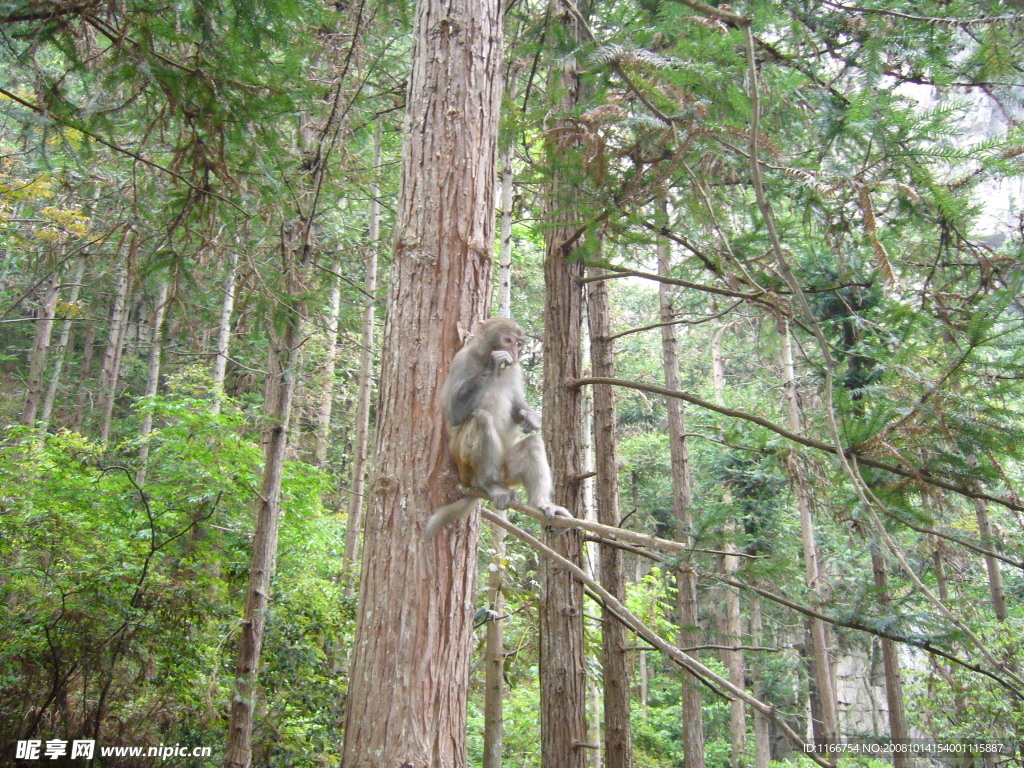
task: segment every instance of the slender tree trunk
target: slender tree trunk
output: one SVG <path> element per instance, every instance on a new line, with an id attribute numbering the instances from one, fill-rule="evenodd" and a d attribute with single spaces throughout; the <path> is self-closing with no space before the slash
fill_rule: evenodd
<path id="1" fill-rule="evenodd" d="M 673 503 L 680 541 L 692 544 L 693 519 L 691 507 L 692 497 L 687 443 L 685 437 L 685 419 L 681 400 L 670 398 L 666 401 L 673 495 Z M 682 719 L 685 768 L 704 768 L 704 737 L 701 692 L 696 680 L 684 674 L 682 696 Z M 677 608 L 679 627 L 679 647 L 686 649 L 695 648 L 701 644 L 697 595 L 697 576 L 692 568 L 684 566 L 677 573 Z M 677 390 L 682 389 L 677 351 L 676 329 L 675 325 L 667 324 L 661 327 L 663 362 L 666 388 Z M 666 324 L 674 318 L 671 300 L 671 287 L 666 283 L 660 283 L 659 288 L 660 320 Z M 660 274 L 668 275 L 670 271 L 670 247 L 666 240 L 660 238 L 657 248 Z M 698 659 L 698 651 L 688 651 L 691 656 Z M 662 216 L 667 215 L 662 200 Z"/>
<path id="2" fill-rule="evenodd" d="M 510 141 L 502 151 L 500 162 L 500 238 L 498 292 L 498 315 L 504 317 L 511 317 L 511 277 L 512 231 L 514 203 L 513 193 L 514 171 L 514 142 Z M 518 82 L 518 68 L 513 65 L 510 69 L 505 89 L 509 101 L 515 98 Z"/>
<path id="3" fill-rule="evenodd" d="M 396 216 L 396 238 L 382 351 L 378 427 L 373 482 L 364 534 L 359 605 L 345 721 L 343 768 L 393 766 L 461 768 L 466 765 L 465 725 L 472 623 L 476 590 L 477 518 L 441 530 L 427 543 L 421 529 L 433 509 L 452 500 L 458 482 L 446 450 L 439 395 L 450 361 L 459 348 L 459 327 L 470 328 L 490 308 L 494 236 L 496 142 L 501 90 L 502 18 L 499 0 L 421 0 L 417 3 L 403 155 L 402 182 Z"/>
<path id="4" fill-rule="evenodd" d="M 504 728 L 504 662 L 505 658 L 504 637 L 504 621 L 505 603 L 504 592 L 505 576 L 506 534 L 503 528 L 494 527 L 492 534 L 492 550 L 490 561 L 488 590 L 489 594 L 489 605 L 493 618 L 487 625 L 485 661 L 484 744 L 483 768 L 503 768 Z M 504 515 L 504 510 L 498 513 Z"/>
<path id="5" fill-rule="evenodd" d="M 323 381 L 320 396 L 317 429 L 315 437 L 313 464 L 319 467 L 326 465 L 328 448 L 330 443 L 330 425 L 334 398 L 336 359 L 341 297 L 340 263 L 336 262 L 334 268 L 336 274 L 331 276 L 331 291 L 328 303 L 326 330 L 325 359 L 322 373 Z"/>
<path id="6" fill-rule="evenodd" d="M 162 345 L 161 336 L 170 287 L 170 277 L 164 277 L 159 282 L 151 327 L 151 346 L 145 395 L 148 399 L 156 394 L 159 382 L 161 363 Z M 151 432 L 153 423 L 152 412 L 148 410 L 141 425 L 139 433 L 142 440 L 139 455 L 139 469 L 136 474 L 136 483 L 140 486 L 144 485 L 149 451 L 149 442 L 145 439 Z"/>
<path id="7" fill-rule="evenodd" d="M 1008 616 L 1006 598 L 998 559 L 990 555 L 985 555 L 985 560 L 988 578 L 991 602 L 997 620 L 1005 622 Z M 992 532 L 986 503 L 982 500 L 976 498 L 974 502 L 980 541 L 987 546 L 992 546 Z"/>
<path id="8" fill-rule="evenodd" d="M 630 718 L 630 683 L 627 654 L 631 639 L 622 624 L 606 613 L 602 620 L 602 636 L 604 699 L 604 765 L 608 768 L 629 768 L 632 764 L 632 738 Z M 615 392 L 611 386 L 599 385 L 593 388 L 597 519 L 602 524 L 618 526 L 620 521 L 619 506 Z M 611 332 L 611 315 L 607 281 L 588 282 L 588 317 L 590 329 L 591 363 L 594 377 L 616 377 L 613 343 L 609 339 Z M 606 545 L 599 548 L 601 583 L 617 600 L 625 602 L 625 569 L 622 549 Z M 590 269 L 591 276 L 599 274 L 600 270 Z"/>
<path id="9" fill-rule="evenodd" d="M 42 396 L 42 389 L 48 353 L 51 344 L 55 310 L 59 294 L 60 282 L 59 274 L 55 272 L 45 284 L 35 336 L 29 359 L 29 367 L 27 389 L 22 415 L 22 423 L 26 425 L 34 425 Z"/>
<path id="10" fill-rule="evenodd" d="M 544 355 L 544 408 L 543 431 L 549 457 L 553 457 L 554 499 L 576 517 L 583 515 L 582 472 L 583 462 L 581 429 L 583 398 L 581 390 L 565 386 L 579 377 L 582 367 L 582 260 L 570 258 L 573 248 L 570 239 L 577 226 L 565 216 L 572 193 L 571 185 L 556 172 L 551 182 L 547 204 L 546 254 L 544 272 L 546 287 Z M 540 645 L 541 724 L 541 768 L 583 768 L 587 762 L 586 686 L 582 587 L 569 573 L 553 567 L 545 557 L 541 564 Z M 560 69 L 552 74 L 562 101 L 553 108 L 559 115 L 571 111 L 579 98 L 579 76 L 575 58 L 570 54 L 562 56 Z M 582 537 L 577 529 L 549 537 L 549 546 L 576 565 L 582 566 Z M 562 0 L 552 0 L 551 11 L 555 23 L 562 24 L 568 40 L 582 41 L 582 32 L 575 17 Z M 557 148 L 551 145 L 548 150 L 553 156 Z"/>
<path id="11" fill-rule="evenodd" d="M 811 640 L 812 665 L 820 720 L 815 718 L 815 736 L 818 741 L 835 743 L 838 738 L 838 723 L 835 686 L 829 654 L 827 628 L 823 620 L 811 618 L 808 623 Z M 824 603 L 818 555 L 811 509 L 811 503 L 805 484 L 802 467 L 795 449 L 790 449 L 788 461 L 788 469 L 796 498 L 799 513 L 807 583 L 810 591 L 820 604 Z M 785 320 L 782 332 L 782 356 L 783 376 L 787 406 L 787 427 L 794 432 L 799 432 L 801 427 L 797 391 L 797 384 L 792 349 L 792 341 L 788 324 Z"/>
<path id="12" fill-rule="evenodd" d="M 227 269 L 222 285 L 222 298 L 218 328 L 217 347 L 212 376 L 213 396 L 211 411 L 216 414 L 220 412 L 223 398 L 226 375 L 226 368 L 231 336 L 231 319 L 233 311 L 235 298 L 235 287 L 237 274 L 238 252 L 237 248 L 230 248 L 227 254 Z"/>
<path id="13" fill-rule="evenodd" d="M 80 432 L 83 422 L 90 391 L 87 385 L 91 373 L 95 349 L 96 328 L 95 324 L 88 324 L 83 344 L 83 352 L 78 385 L 74 409 L 68 420 L 70 429 Z"/>
<path id="14" fill-rule="evenodd" d="M 380 219 L 380 188 L 375 176 L 371 189 L 367 244 L 365 254 L 365 275 L 358 394 L 355 416 L 355 433 L 352 452 L 351 496 L 349 501 L 343 562 L 343 571 L 349 574 L 357 556 L 359 542 L 362 531 L 362 516 L 364 507 L 366 467 L 369 437 L 369 422 L 372 388 L 373 350 L 375 333 L 377 278 Z M 379 126 L 374 138 L 373 156 L 375 173 L 379 173 L 382 157 L 382 137 Z M 346 592 L 350 594 L 354 584 L 350 578 L 346 585 Z"/>
<path id="15" fill-rule="evenodd" d="M 127 323 L 132 266 L 134 264 L 138 246 L 138 235 L 133 232 L 130 237 L 129 253 L 119 274 L 109 332 L 107 345 L 104 351 L 99 380 L 100 401 L 102 408 L 100 432 L 101 443 L 107 442 L 109 435 Z"/>
<path id="16" fill-rule="evenodd" d="M 759 710 L 755 709 L 754 714 L 755 768 L 768 768 L 771 758 L 770 724 L 767 717 Z M 750 600 L 750 623 L 752 643 L 757 647 L 763 647 L 763 623 L 760 599 L 758 595 L 751 595 Z M 765 701 L 765 688 L 760 665 L 756 664 L 751 666 L 751 674 L 753 681 L 753 694 L 761 701 Z"/>
<path id="17" fill-rule="evenodd" d="M 42 408 L 40 416 L 44 431 L 48 429 L 57 392 L 60 382 L 68 346 L 70 342 L 73 325 L 73 319 L 69 317 L 63 321 L 60 337 L 55 352 L 53 369 Z M 66 303 L 73 311 L 77 304 L 85 269 L 86 259 L 82 256 L 77 262 L 75 274 L 70 294 Z"/>
<path id="18" fill-rule="evenodd" d="M 642 715 L 645 721 L 649 718 L 649 675 L 646 650 L 640 649 L 637 654 L 638 699 Z M 636 582 L 641 582 L 645 574 L 643 563 L 643 558 L 637 558 L 635 577 Z M 639 505 L 636 498 L 637 491 L 634 474 L 633 490 L 634 494 L 634 509 Z"/>
<path id="19" fill-rule="evenodd" d="M 909 733 L 905 713 L 902 685 L 898 656 L 898 646 L 895 641 L 887 638 L 881 638 L 880 643 L 882 655 L 888 708 L 888 718 L 890 730 L 890 739 L 894 742 L 903 744 L 909 737 Z M 891 612 L 892 606 L 885 561 L 879 554 L 876 547 L 871 546 L 871 556 L 874 582 L 877 592 L 877 600 L 884 611 Z M 907 768 L 912 762 L 907 753 L 897 751 L 892 754 L 894 768 Z"/>
<path id="20" fill-rule="evenodd" d="M 739 768 L 745 762 L 746 742 L 746 718 L 744 701 L 734 698 L 730 703 L 731 768 Z M 739 589 L 724 586 L 725 592 L 724 636 L 727 645 L 738 647 L 742 645 L 743 635 Z M 728 326 L 722 326 L 715 330 L 711 342 L 713 383 L 716 402 L 720 405 L 725 406 L 724 389 L 725 379 L 722 352 L 722 337 Z M 740 689 L 745 688 L 745 663 L 743 650 L 726 650 L 721 653 L 722 660 L 727 669 L 730 682 Z M 725 540 L 722 549 L 728 553 L 737 552 L 735 543 L 736 523 L 735 518 L 729 518 L 724 525 Z M 721 571 L 726 578 L 733 579 L 739 567 L 740 558 L 733 554 L 725 554 L 721 559 Z M 723 495 L 723 503 L 731 503 L 731 491 L 727 489 Z"/>
<path id="21" fill-rule="evenodd" d="M 270 598 L 270 581 L 275 568 L 280 512 L 280 496 L 290 411 L 295 383 L 294 354 L 300 344 L 301 308 L 294 304 L 287 316 L 283 335 L 274 334 L 269 355 L 264 410 L 267 427 L 264 432 L 265 460 L 261 497 L 257 505 L 252 557 L 234 676 L 234 693 L 230 711 L 228 737 L 224 764 L 226 768 L 248 768 L 251 762 L 251 738 L 256 701 L 256 690 L 263 637 Z M 293 264 L 288 270 L 289 296 L 298 294 Z M 308 243 L 308 237 L 300 226 L 299 236 Z"/>

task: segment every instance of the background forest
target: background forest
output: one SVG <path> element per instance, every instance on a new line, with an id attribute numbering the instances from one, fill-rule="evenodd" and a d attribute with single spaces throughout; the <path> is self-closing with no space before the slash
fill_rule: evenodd
<path id="1" fill-rule="evenodd" d="M 594 601 L 583 602 L 588 766 L 766 767 L 771 760 L 811 764 L 794 740 L 913 740 L 922 744 L 1004 743 L 1001 755 L 974 749 L 964 765 L 1021 765 L 1024 617 L 1024 289 L 1024 10 L 1011 0 L 742 0 L 729 6 L 670 0 L 509 0 L 505 5 L 494 311 L 511 311 L 531 336 L 524 362 L 533 404 L 542 403 L 547 243 L 556 220 L 567 226 L 586 295 L 582 500 L 586 519 L 635 532 L 608 562 L 593 525 L 581 565 L 654 634 L 615 638 Z M 14 0 L 0 5 L 0 766 L 13 765 L 19 740 L 95 739 L 98 745 L 208 745 L 211 757 L 166 759 L 168 765 L 224 765 L 229 726 L 248 711 L 253 766 L 339 765 L 359 598 L 360 548 L 390 270 L 412 47 L 413 4 L 386 0 L 165 0 Z M 467 731 L 469 765 L 540 767 L 539 553 L 483 523 Z M 259 615 L 258 683 L 244 678 L 243 612 Z M 657 637 L 699 659 L 711 676 L 685 673 Z M 94 765 L 154 765 L 155 759 L 97 757 Z M 257 573 L 273 583 L 249 609 Z M 265 539 L 264 512 L 280 514 Z"/>

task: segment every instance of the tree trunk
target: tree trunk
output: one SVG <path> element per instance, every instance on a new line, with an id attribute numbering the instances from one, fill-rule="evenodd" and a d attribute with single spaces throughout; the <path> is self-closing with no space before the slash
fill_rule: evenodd
<path id="1" fill-rule="evenodd" d="M 70 343 L 73 320 L 69 317 L 63 321 L 61 333 L 55 353 L 53 369 L 40 416 L 44 431 L 48 429 L 57 392 L 60 382 L 67 349 Z M 85 256 L 78 258 L 75 275 L 70 294 L 66 303 L 71 312 L 75 311 L 84 275 L 86 260 Z"/>
<path id="2" fill-rule="evenodd" d="M 742 700 L 734 698 L 730 702 L 731 768 L 738 768 L 745 763 L 746 741 L 746 720 L 745 705 Z M 725 592 L 724 637 L 727 645 L 737 647 L 742 646 L 743 632 L 739 589 L 724 586 Z M 722 352 L 722 337 L 728 326 L 720 326 L 713 335 L 711 344 L 713 383 L 716 403 L 725 406 L 724 389 L 725 379 Z M 730 682 L 738 688 L 745 688 L 745 663 L 743 650 L 723 650 L 721 654 L 722 660 L 727 669 Z M 736 519 L 730 517 L 724 524 L 724 537 L 723 550 L 728 553 L 736 552 L 735 538 L 736 528 Z M 733 554 L 725 554 L 721 559 L 721 570 L 726 579 L 734 579 L 739 566 L 740 558 Z M 731 491 L 727 489 L 723 495 L 723 502 L 728 505 L 731 501 Z"/>
<path id="3" fill-rule="evenodd" d="M 501 153 L 500 168 L 500 206 L 501 216 L 499 258 L 498 299 L 498 314 L 502 317 L 511 317 L 511 247 L 514 201 L 513 194 L 514 170 L 514 142 L 510 141 Z M 504 90 L 509 100 L 514 100 L 517 88 L 518 67 L 511 65 Z"/>
<path id="4" fill-rule="evenodd" d="M 88 324 L 83 342 L 83 352 L 74 410 L 68 419 L 69 429 L 80 432 L 83 422 L 90 391 L 86 384 L 91 373 L 95 349 L 96 324 Z"/>
<path id="5" fill-rule="evenodd" d="M 996 619 L 1005 622 L 1008 616 L 1006 598 L 998 559 L 987 554 L 985 558 L 991 601 Z M 980 540 L 987 548 L 992 546 L 992 532 L 986 503 L 980 499 L 975 499 L 974 502 Z"/>
<path id="6" fill-rule="evenodd" d="M 545 216 L 549 226 L 545 233 L 546 251 L 544 274 L 547 291 L 545 306 L 543 432 L 548 454 L 553 459 L 554 500 L 578 518 L 583 512 L 581 480 L 583 463 L 581 427 L 583 398 L 581 390 L 565 386 L 579 377 L 582 369 L 582 259 L 570 260 L 574 245 L 569 241 L 577 226 L 566 215 L 573 192 L 571 184 L 556 172 L 551 180 Z M 540 614 L 541 768 L 583 768 L 587 763 L 586 684 L 583 627 L 582 587 L 569 573 L 553 567 L 547 558 L 542 560 Z M 576 59 L 570 54 L 561 56 L 561 67 L 552 74 L 562 101 L 554 107 L 556 114 L 565 114 L 574 108 L 580 94 Z M 582 565 L 582 537 L 579 530 L 570 530 L 560 535 L 548 535 L 548 543 L 556 552 L 578 566 Z M 583 38 L 577 20 L 561 0 L 552 0 L 553 17 L 566 29 L 566 39 L 578 42 Z M 562 150 L 553 145 L 548 147 L 551 156 Z"/>
<path id="7" fill-rule="evenodd" d="M 130 237 L 129 253 L 119 274 L 110 325 L 107 345 L 104 351 L 99 380 L 99 392 L 102 409 L 100 431 L 100 439 L 104 444 L 108 440 L 125 336 L 128 312 L 128 297 L 130 292 L 132 264 L 134 263 L 138 245 L 138 236 L 133 232 Z"/>
<path id="8" fill-rule="evenodd" d="M 503 768 L 504 722 L 503 700 L 504 696 L 504 614 L 505 608 L 504 587 L 505 579 L 506 531 L 494 526 L 492 533 L 492 549 L 489 572 L 489 607 L 493 617 L 487 624 L 485 659 L 484 745 L 483 768 Z M 497 513 L 504 516 L 504 510 Z"/>
<path id="9" fill-rule="evenodd" d="M 349 574 L 357 556 L 360 537 L 362 533 L 362 517 L 364 505 L 366 468 L 369 434 L 369 421 L 372 389 L 373 350 L 375 331 L 375 314 L 380 218 L 380 188 L 375 176 L 371 190 L 367 244 L 365 254 L 365 275 L 358 394 L 355 416 L 355 433 L 352 452 L 351 494 L 348 509 L 345 545 L 342 568 L 344 573 Z M 382 156 L 382 138 L 379 126 L 374 138 L 373 158 L 375 173 L 379 173 Z M 351 594 L 354 584 L 350 578 L 346 584 L 346 593 Z"/>
<path id="10" fill-rule="evenodd" d="M 838 738 L 838 720 L 836 706 L 836 690 L 829 656 L 827 627 L 821 619 L 810 618 L 809 625 L 812 647 L 812 664 L 820 719 L 815 718 L 815 738 L 819 741 L 834 743 Z M 817 549 L 810 500 L 805 484 L 802 467 L 795 449 L 790 449 L 787 466 L 796 498 L 799 513 L 807 584 L 818 605 L 824 604 Z M 787 427 L 794 432 L 799 432 L 801 427 L 797 396 L 795 367 L 792 350 L 792 341 L 788 323 L 784 321 L 782 332 L 782 358 L 783 376 L 787 406 Z"/>
<path id="11" fill-rule="evenodd" d="M 325 357 L 322 375 L 323 379 L 320 396 L 317 427 L 315 438 L 313 462 L 314 466 L 322 467 L 326 464 L 328 447 L 330 443 L 330 425 L 333 406 L 337 347 L 341 294 L 340 263 L 336 262 L 334 268 L 336 274 L 331 276 L 331 291 L 328 304 L 325 333 L 326 337 L 325 350 Z"/>
<path id="12" fill-rule="evenodd" d="M 154 397 L 158 389 L 161 363 L 162 343 L 161 338 L 163 325 L 170 286 L 170 277 L 163 277 L 159 282 L 151 326 L 152 330 L 151 339 L 151 346 L 146 389 L 144 394 L 148 398 Z M 146 438 L 151 432 L 153 423 L 152 412 L 148 410 L 139 429 L 139 434 L 142 439 L 139 454 L 139 468 L 136 474 L 136 483 L 140 486 L 144 485 L 149 451 L 149 443 Z"/>
<path id="13" fill-rule="evenodd" d="M 222 298 L 218 329 L 217 347 L 212 376 L 213 382 L 213 400 L 211 411 L 216 414 L 220 412 L 223 398 L 228 354 L 231 336 L 231 318 L 234 306 L 238 258 L 238 251 L 236 247 L 228 250 L 227 259 L 227 269 L 222 286 Z"/>
<path id="14" fill-rule="evenodd" d="M 905 712 L 897 645 L 896 641 L 886 638 L 880 638 L 880 644 L 882 653 L 890 731 L 890 740 L 896 743 L 905 743 L 909 736 Z M 888 581 L 885 561 L 878 552 L 876 546 L 871 546 L 871 556 L 874 582 L 877 592 L 879 605 L 887 614 L 892 612 L 892 602 L 888 587 Z M 895 751 L 892 756 L 894 768 L 907 768 L 912 762 L 906 752 Z"/>
<path id="15" fill-rule="evenodd" d="M 630 717 L 630 683 L 627 654 L 630 638 L 625 627 L 606 612 L 602 620 L 602 636 L 604 699 L 604 755 L 606 768 L 629 768 L 632 764 L 632 739 Z M 596 485 L 596 505 L 598 522 L 617 527 L 620 520 L 619 507 L 615 391 L 611 386 L 597 385 L 593 388 Z M 599 280 L 588 284 L 588 317 L 590 330 L 591 362 L 594 377 L 614 378 L 616 374 L 613 345 L 609 338 L 611 331 L 610 306 L 607 281 Z M 605 545 L 599 548 L 601 583 L 618 601 L 625 602 L 625 572 L 622 549 Z M 599 274 L 600 270 L 590 269 L 591 276 Z"/>
<path id="16" fill-rule="evenodd" d="M 687 443 L 685 437 L 685 419 L 681 400 L 670 398 L 666 401 L 673 495 L 673 503 L 679 538 L 685 543 L 692 544 L 693 519 L 691 507 L 692 497 Z M 683 678 L 682 703 L 682 719 L 685 768 L 704 768 L 704 740 L 701 692 L 696 679 L 687 674 Z M 684 649 L 694 648 L 702 644 L 697 597 L 697 577 L 692 568 L 684 567 L 677 572 L 677 609 L 679 628 L 679 646 Z M 682 389 L 677 351 L 676 329 L 674 325 L 666 324 L 661 327 L 665 387 L 674 390 Z M 660 320 L 668 324 L 674 317 L 671 299 L 671 287 L 666 283 L 659 283 Z M 660 275 L 670 274 L 670 248 L 667 240 L 659 239 L 657 249 Z M 686 650 L 692 657 L 699 658 L 698 651 Z M 662 217 L 666 215 L 663 199 Z"/>
<path id="17" fill-rule="evenodd" d="M 48 351 L 51 344 L 54 314 L 59 294 L 60 282 L 59 274 L 55 272 L 45 284 L 33 346 L 30 352 L 27 390 L 22 415 L 22 424 L 33 426 L 43 396 L 42 391 Z"/>
<path id="18" fill-rule="evenodd" d="M 770 724 L 769 719 L 760 710 L 754 709 L 754 732 L 755 768 L 768 768 L 771 757 Z M 760 599 L 758 595 L 750 595 L 750 630 L 751 640 L 755 647 L 763 647 L 763 624 Z M 765 701 L 765 688 L 760 664 L 756 664 L 751 667 L 754 696 L 761 701 Z"/>
<path id="19" fill-rule="evenodd" d="M 462 768 L 466 763 L 465 725 L 472 624 L 476 594 L 477 518 L 441 530 L 425 543 L 421 530 L 432 510 L 454 498 L 457 479 L 446 451 L 439 396 L 449 362 L 459 348 L 459 327 L 470 329 L 490 306 L 493 255 L 496 142 L 501 90 L 502 18 L 499 0 L 421 0 L 417 4 L 395 246 L 382 351 L 378 424 L 371 503 L 365 526 L 359 604 L 345 722 L 343 768 L 390 766 Z"/>
<path id="20" fill-rule="evenodd" d="M 256 688 L 263 637 L 270 598 L 270 584 L 275 565 L 280 513 L 280 496 L 290 411 L 295 382 L 295 352 L 300 344 L 301 308 L 296 302 L 287 313 L 283 335 L 274 334 L 271 340 L 263 415 L 268 425 L 264 432 L 265 462 L 261 496 L 256 508 L 256 523 L 245 608 L 240 628 L 239 644 L 234 677 L 234 694 L 230 711 L 228 737 L 224 764 L 225 768 L 248 768 L 251 762 L 251 738 L 256 700 Z M 297 290 L 294 266 L 288 270 L 289 295 L 296 296 Z M 308 238 L 300 225 L 299 236 L 308 242 Z"/>

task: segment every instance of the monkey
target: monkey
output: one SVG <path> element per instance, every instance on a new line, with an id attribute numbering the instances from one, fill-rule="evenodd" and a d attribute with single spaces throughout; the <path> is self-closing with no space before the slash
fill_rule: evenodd
<path id="1" fill-rule="evenodd" d="M 479 489 L 488 495 L 492 504 L 499 509 L 507 509 L 516 499 L 510 486 L 524 486 L 528 504 L 542 511 L 550 520 L 556 516 L 573 517 L 566 509 L 552 503 L 552 480 L 543 440 L 535 431 L 540 427 L 540 415 L 526 403 L 522 373 L 519 362 L 526 334 L 515 321 L 507 318 L 491 318 L 476 325 L 471 339 L 454 357 L 441 392 L 441 401 L 450 450 L 463 487 Z M 425 525 L 424 536 L 429 540 L 441 526 L 464 519 L 475 507 L 478 497 L 466 496 L 435 510 Z"/>

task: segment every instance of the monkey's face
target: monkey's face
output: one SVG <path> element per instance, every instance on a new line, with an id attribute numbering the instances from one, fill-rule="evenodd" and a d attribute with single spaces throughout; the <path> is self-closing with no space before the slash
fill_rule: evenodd
<path id="1" fill-rule="evenodd" d="M 525 337 L 521 333 L 506 328 L 496 335 L 491 348 L 495 351 L 501 350 L 508 352 L 513 362 L 517 362 L 524 346 Z"/>

